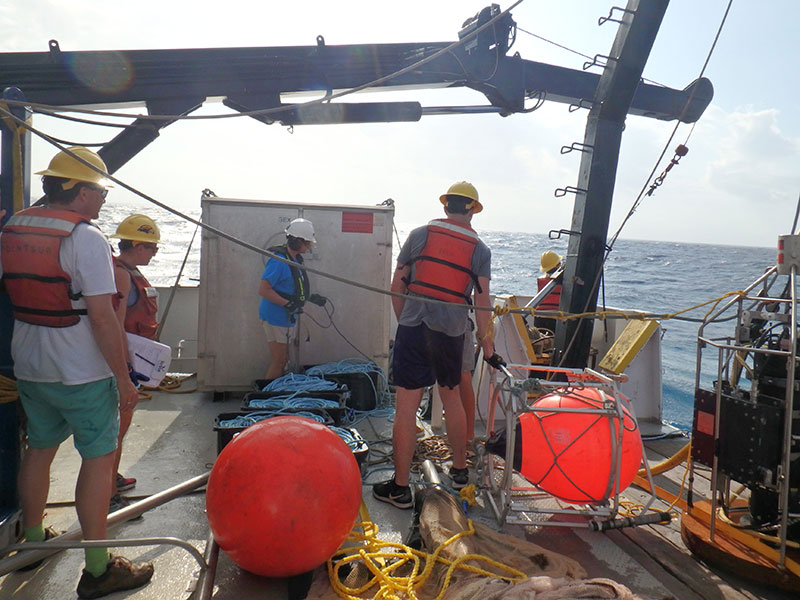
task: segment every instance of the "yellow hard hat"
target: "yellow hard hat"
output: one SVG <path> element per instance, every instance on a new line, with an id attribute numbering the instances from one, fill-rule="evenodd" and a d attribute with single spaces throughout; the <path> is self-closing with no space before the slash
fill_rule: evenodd
<path id="1" fill-rule="evenodd" d="M 36 173 L 38 175 L 59 177 L 69 179 L 61 187 L 67 191 L 80 182 L 94 183 L 105 188 L 112 187 L 109 181 L 102 175 L 65 152 L 61 151 L 52 158 L 47 169 Z M 68 150 L 104 172 L 108 172 L 106 165 L 98 154 L 82 146 L 71 146 Z"/>
<path id="2" fill-rule="evenodd" d="M 111 237 L 135 242 L 156 243 L 160 242 L 160 231 L 157 225 L 150 217 L 140 214 L 134 214 L 123 220 L 118 226 L 115 233 Z"/>
<path id="3" fill-rule="evenodd" d="M 540 261 L 541 267 L 541 271 L 546 273 L 557 267 L 561 262 L 562 258 L 556 252 L 549 250 L 542 253 Z"/>
<path id="4" fill-rule="evenodd" d="M 440 200 L 443 205 L 447 205 L 447 195 L 455 195 L 468 198 L 473 201 L 469 203 L 465 207 L 468 209 L 475 207 L 474 213 L 481 212 L 483 208 L 480 202 L 477 190 L 471 183 L 464 181 L 453 183 L 446 193 L 440 196 Z"/>

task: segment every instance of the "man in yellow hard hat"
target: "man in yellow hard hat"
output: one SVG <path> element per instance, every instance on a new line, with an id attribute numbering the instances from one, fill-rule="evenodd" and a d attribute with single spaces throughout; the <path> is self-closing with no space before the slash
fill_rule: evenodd
<path id="1" fill-rule="evenodd" d="M 11 348 L 21 405 L 26 412 L 28 445 L 22 459 L 19 482 L 25 540 L 40 541 L 55 536 L 55 531 L 42 525 L 49 488 L 50 467 L 60 444 L 71 435 L 82 460 L 76 488 L 76 510 L 85 540 L 107 539 L 106 518 L 119 421 L 119 409 L 137 402 L 137 391 L 130 379 L 119 326 L 111 302 L 116 289 L 109 245 L 100 230 L 91 223 L 103 206 L 109 185 L 105 177 L 106 167 L 99 155 L 83 147 L 72 147 L 55 155 L 47 169 L 41 172 L 46 205 L 28 208 L 10 217 L 0 236 L 0 271 L 11 300 L 15 321 Z M 86 548 L 86 564 L 77 589 L 80 598 L 97 598 L 118 590 L 131 589 L 148 583 L 154 571 L 151 563 L 133 564 L 122 557 L 111 555 L 106 548 Z"/>
<path id="2" fill-rule="evenodd" d="M 160 239 L 160 230 L 154 221 L 146 215 L 134 214 L 123 220 L 118 226 L 112 238 L 120 239 L 118 244 L 119 254 L 114 260 L 117 295 L 114 302 L 117 318 L 123 330 L 123 344 L 128 349 L 128 341 L 125 333 L 132 333 L 155 341 L 157 328 L 158 294 L 138 268 L 149 264 L 157 252 Z M 125 508 L 129 503 L 120 493 L 135 487 L 136 478 L 127 478 L 118 472 L 122 448 L 122 442 L 132 420 L 135 404 L 120 411 L 120 425 L 114 470 L 116 474 L 113 482 L 109 513 Z"/>
<path id="3" fill-rule="evenodd" d="M 538 310 L 549 310 L 558 311 L 559 307 L 562 288 L 560 281 L 560 271 L 562 259 L 556 252 L 549 250 L 542 253 L 540 260 L 540 271 L 546 275 L 538 278 L 537 283 L 538 289 L 541 290 L 555 278 L 558 282 L 548 295 L 542 300 L 536 308 Z M 556 325 L 556 319 L 545 317 L 535 316 L 534 321 L 534 325 L 538 328 L 543 328 L 554 332 Z"/>
<path id="4" fill-rule="evenodd" d="M 489 308 L 489 282 L 491 274 L 491 252 L 471 227 L 472 217 L 483 209 L 473 184 L 463 181 L 453 184 L 440 198 L 446 218 L 434 220 L 410 233 L 399 254 L 391 290 L 406 297 L 392 296 L 393 308 L 398 320 L 392 364 L 396 395 L 395 419 L 393 429 L 394 478 L 373 487 L 373 496 L 399 508 L 410 508 L 413 503 L 409 482 L 409 471 L 416 443 L 415 419 L 424 388 L 436 383 L 445 409 L 448 439 L 453 451 L 453 465 L 450 471 L 451 485 L 457 489 L 466 486 L 469 478 L 466 462 L 466 418 L 459 391 L 466 328 L 469 308 L 472 298 L 476 307 Z M 489 330 L 489 310 L 476 310 L 477 337 L 486 357 L 494 356 L 494 347 Z M 442 300 L 451 304 L 423 302 L 418 299 Z"/>

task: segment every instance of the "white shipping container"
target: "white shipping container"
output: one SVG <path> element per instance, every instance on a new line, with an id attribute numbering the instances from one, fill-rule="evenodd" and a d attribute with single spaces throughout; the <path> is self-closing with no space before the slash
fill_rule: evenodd
<path id="1" fill-rule="evenodd" d="M 255 246 L 265 249 L 285 242 L 284 230 L 291 220 L 301 216 L 313 222 L 317 243 L 304 257 L 306 266 L 376 288 L 388 290 L 391 279 L 392 239 L 394 210 L 392 206 L 354 206 L 307 204 L 203 197 L 201 202 L 203 222 Z M 258 288 L 267 257 L 204 230 L 202 235 L 198 337 L 198 385 L 203 391 L 247 390 L 255 379 L 263 377 L 271 359 L 258 311 L 260 299 Z M 311 292 L 328 297 L 327 312 L 333 311 L 333 326 L 325 309 L 307 303 L 297 322 L 299 334 L 289 352 L 290 366 L 295 369 L 310 365 L 365 355 L 386 371 L 388 367 L 388 344 L 390 332 L 390 297 L 309 272 Z"/>

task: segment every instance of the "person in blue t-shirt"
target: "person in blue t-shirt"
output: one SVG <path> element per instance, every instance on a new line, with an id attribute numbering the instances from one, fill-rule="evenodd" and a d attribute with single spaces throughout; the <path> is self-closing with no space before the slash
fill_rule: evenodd
<path id="1" fill-rule="evenodd" d="M 302 254 L 310 250 L 316 242 L 313 225 L 308 219 L 296 218 L 288 225 L 285 231 L 287 238 L 286 244 L 269 248 L 270 252 L 293 262 L 287 263 L 271 258 L 267 261 L 259 287 L 260 302 L 259 315 L 266 333 L 270 352 L 272 358 L 265 376 L 268 381 L 283 376 L 288 356 L 288 346 L 296 321 L 296 316 L 301 310 L 306 301 L 324 304 L 325 299 L 317 295 L 310 296 L 309 280 L 305 270 L 294 265 L 303 265 Z"/>

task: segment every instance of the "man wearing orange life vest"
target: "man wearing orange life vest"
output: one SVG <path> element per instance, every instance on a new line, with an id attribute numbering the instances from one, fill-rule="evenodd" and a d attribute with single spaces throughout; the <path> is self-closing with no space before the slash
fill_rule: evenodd
<path id="1" fill-rule="evenodd" d="M 71 435 L 82 460 L 75 493 L 76 510 L 85 540 L 107 539 L 107 509 L 119 420 L 119 409 L 135 403 L 138 394 L 128 375 L 127 362 L 111 298 L 116 293 L 110 249 L 107 240 L 91 220 L 97 218 L 107 193 L 106 166 L 96 152 L 75 146 L 58 153 L 41 173 L 46 205 L 28 208 L 11 216 L 0 236 L 0 272 L 10 297 L 15 320 L 11 348 L 21 404 L 26 413 L 28 442 L 20 468 L 19 485 L 25 540 L 41 541 L 57 534 L 43 527 L 43 515 L 49 490 L 50 468 L 60 444 Z M 154 571 L 151 563 L 134 564 L 122 557 L 110 555 L 107 548 L 85 548 L 86 565 L 78 585 L 79 598 L 97 598 L 118 590 L 131 589 L 148 583 Z"/>
<path id="2" fill-rule="evenodd" d="M 475 187 L 466 181 L 453 184 L 440 198 L 447 218 L 435 220 L 411 232 L 400 252 L 391 290 L 407 297 L 392 297 L 393 308 L 398 319 L 392 366 L 396 388 L 395 420 L 393 429 L 394 477 L 373 487 L 373 496 L 400 508 L 410 508 L 413 503 L 409 482 L 409 473 L 416 442 L 415 419 L 424 388 L 437 383 L 446 415 L 448 439 L 453 451 L 453 465 L 449 474 L 454 488 L 465 487 L 469 481 L 466 460 L 466 418 L 459 392 L 465 334 L 471 297 L 476 307 L 490 307 L 489 284 L 491 272 L 491 252 L 470 226 L 473 215 L 483 210 Z M 494 345 L 489 333 L 490 310 L 476 310 L 477 337 L 487 357 L 494 355 Z M 435 304 L 414 299 L 427 298 L 446 301 L 453 304 Z"/>
<path id="3" fill-rule="evenodd" d="M 542 290 L 552 279 L 554 275 L 561 265 L 562 257 L 552 251 L 549 250 L 542 253 L 540 260 L 540 271 L 546 275 L 537 279 L 537 284 L 538 290 Z M 536 308 L 538 310 L 549 310 L 558 311 L 559 307 L 562 288 L 559 277 L 559 281 L 552 290 L 539 304 Z M 556 319 L 536 316 L 534 320 L 534 325 L 539 328 L 544 328 L 555 332 Z"/>
<path id="4" fill-rule="evenodd" d="M 119 239 L 118 247 L 120 254 L 114 260 L 117 295 L 115 302 L 116 317 L 123 329 L 123 343 L 128 349 L 128 341 L 125 332 L 155 340 L 157 328 L 157 292 L 137 267 L 148 265 L 157 252 L 160 239 L 160 230 L 152 219 L 142 214 L 134 214 L 123 220 L 111 237 Z M 135 405 L 120 411 L 120 426 L 115 464 L 115 475 L 109 509 L 110 513 L 128 506 L 128 502 L 120 493 L 132 488 L 136 485 L 136 478 L 126 478 L 118 472 L 122 448 L 122 441 L 131 423 Z"/>

